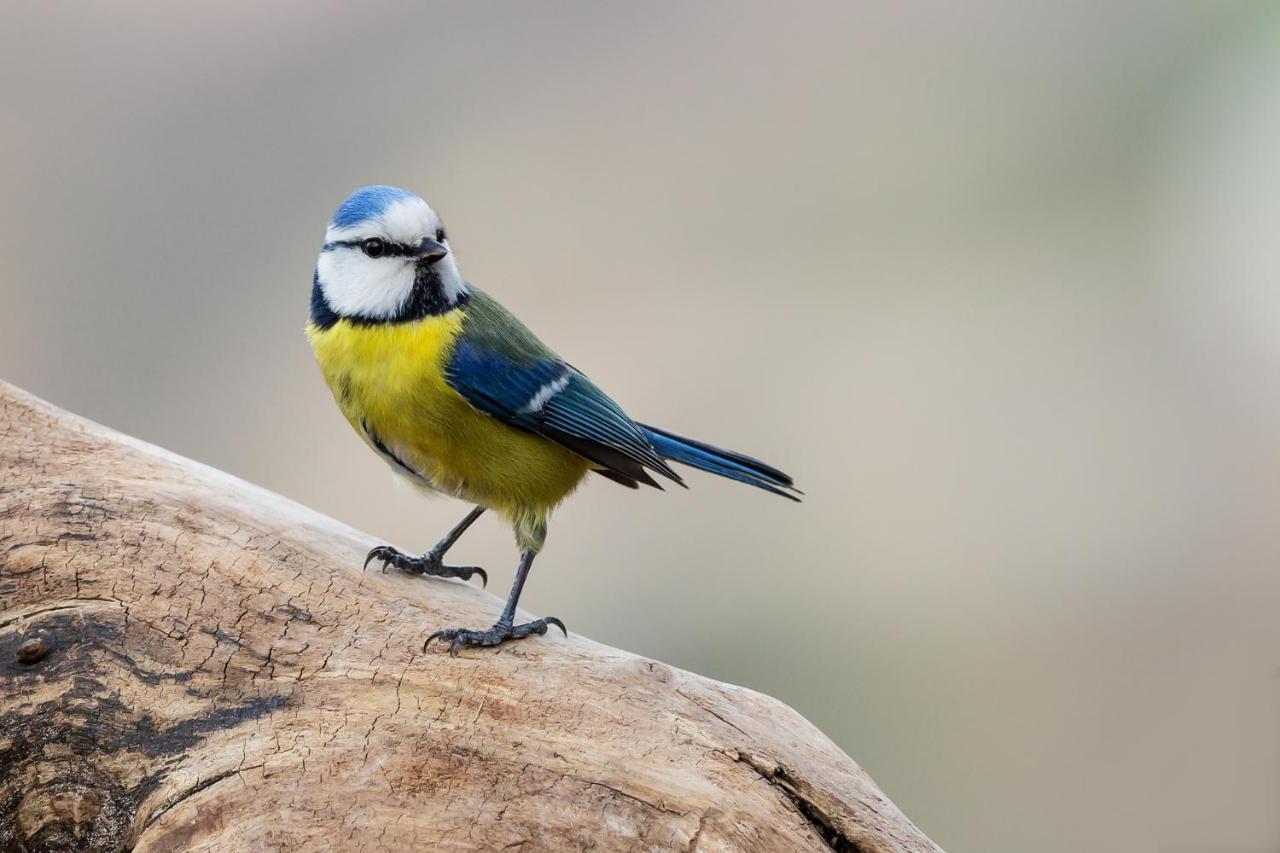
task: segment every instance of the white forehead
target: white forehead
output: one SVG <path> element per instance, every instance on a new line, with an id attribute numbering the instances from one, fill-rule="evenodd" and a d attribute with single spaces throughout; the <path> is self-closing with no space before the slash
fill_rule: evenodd
<path id="1" fill-rule="evenodd" d="M 406 195 L 369 210 L 367 217 L 356 219 L 348 218 L 330 223 L 325 236 L 326 242 L 345 240 L 360 240 L 372 237 L 378 237 L 399 243 L 416 243 L 427 237 L 432 237 L 441 226 L 439 217 L 422 198 L 412 195 Z"/>

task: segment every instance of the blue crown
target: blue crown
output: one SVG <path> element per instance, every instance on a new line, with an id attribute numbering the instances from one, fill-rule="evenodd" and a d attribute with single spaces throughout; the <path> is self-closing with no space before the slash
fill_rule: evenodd
<path id="1" fill-rule="evenodd" d="M 330 223 L 331 227 L 344 228 L 354 226 L 380 215 L 393 203 L 406 199 L 417 198 L 416 194 L 399 188 L 383 185 L 375 185 L 359 189 L 352 193 L 336 210 Z"/>

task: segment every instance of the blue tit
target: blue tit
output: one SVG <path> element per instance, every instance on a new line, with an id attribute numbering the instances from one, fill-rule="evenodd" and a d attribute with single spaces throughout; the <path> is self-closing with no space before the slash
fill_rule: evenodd
<path id="1" fill-rule="evenodd" d="M 796 500 L 792 477 L 756 459 L 637 422 L 582 373 L 563 360 L 493 298 L 461 277 L 450 241 L 438 214 L 418 195 L 386 185 L 358 189 L 338 207 L 328 225 L 314 275 L 306 333 L 327 385 L 352 428 L 395 472 L 422 489 L 457 497 L 475 508 L 429 552 L 412 557 L 385 545 L 372 550 L 367 558 L 416 575 L 488 579 L 480 567 L 445 565 L 445 552 L 487 508 L 511 523 L 521 554 L 514 582 L 497 623 L 485 630 L 447 629 L 434 633 L 455 651 L 462 646 L 490 646 L 565 626 L 552 616 L 516 625 L 516 607 L 532 563 L 545 541 L 549 513 L 593 472 L 627 488 L 660 487 L 653 475 L 684 485 L 668 462 L 680 463 Z"/>

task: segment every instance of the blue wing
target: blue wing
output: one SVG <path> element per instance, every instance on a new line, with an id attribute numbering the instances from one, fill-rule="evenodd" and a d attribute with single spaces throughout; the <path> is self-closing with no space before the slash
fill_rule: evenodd
<path id="1" fill-rule="evenodd" d="M 544 357 L 515 360 L 464 334 L 458 341 L 446 369 L 446 381 L 476 409 L 511 426 L 553 440 L 600 466 L 600 473 L 631 488 L 642 482 L 660 488 L 644 469 L 650 468 L 680 484 L 682 479 L 658 455 L 643 431 L 625 414 L 619 406 L 583 375 L 556 357 Z"/>

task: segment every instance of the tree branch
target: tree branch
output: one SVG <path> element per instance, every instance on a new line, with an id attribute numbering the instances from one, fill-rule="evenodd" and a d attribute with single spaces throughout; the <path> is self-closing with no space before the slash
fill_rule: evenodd
<path id="1" fill-rule="evenodd" d="M 773 699 L 572 636 L 449 655 L 422 651 L 422 639 L 439 625 L 482 623 L 497 609 L 491 597 L 470 585 L 358 570 L 370 539 L 356 531 L 241 480 L 100 427 L 0 383 L 0 850 L 506 849 L 545 850 L 601 849 L 937 851 L 855 763 L 795 712 Z"/>

